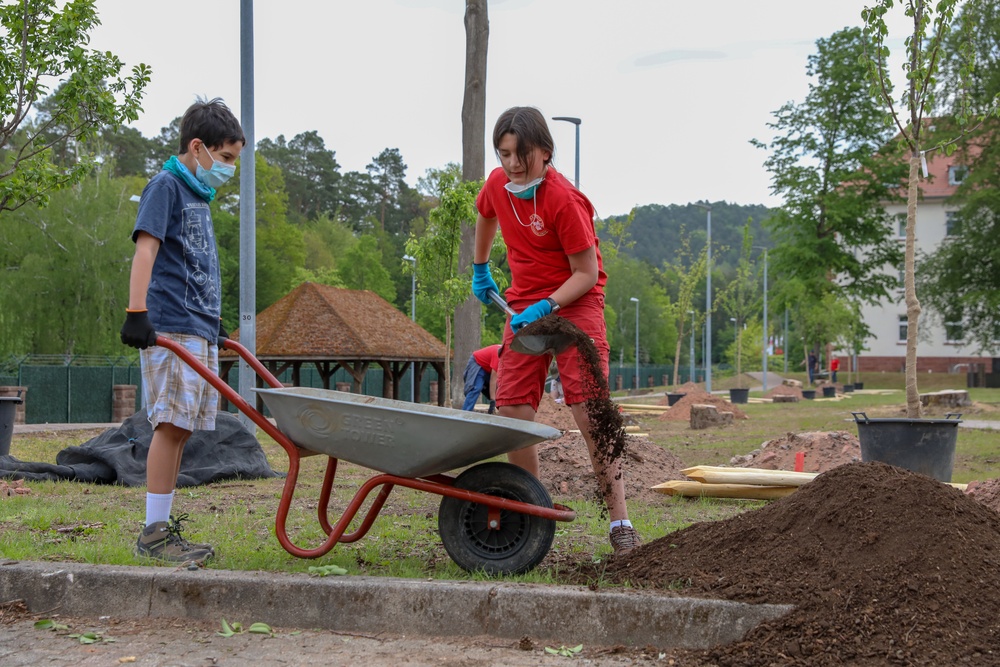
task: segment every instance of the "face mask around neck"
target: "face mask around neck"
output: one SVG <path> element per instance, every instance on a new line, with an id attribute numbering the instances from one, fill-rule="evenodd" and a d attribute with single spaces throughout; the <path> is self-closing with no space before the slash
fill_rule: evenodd
<path id="1" fill-rule="evenodd" d="M 534 198 L 537 187 L 544 181 L 544 177 L 539 177 L 523 185 L 519 185 L 509 182 L 504 186 L 507 191 L 514 196 L 520 199 L 526 200 Z"/>
<path id="2" fill-rule="evenodd" d="M 205 151 L 213 161 L 212 166 L 207 170 L 202 167 L 200 163 L 197 163 L 196 177 L 204 184 L 211 188 L 218 188 L 230 179 L 235 174 L 236 166 L 232 165 L 216 160 L 207 147 L 203 144 Z"/>

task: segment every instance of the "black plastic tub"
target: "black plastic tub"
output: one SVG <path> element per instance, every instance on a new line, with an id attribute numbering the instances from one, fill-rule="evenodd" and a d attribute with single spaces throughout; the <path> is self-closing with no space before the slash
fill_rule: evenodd
<path id="1" fill-rule="evenodd" d="M 687 395 L 683 392 L 676 392 L 667 394 L 668 406 L 672 406 L 676 404 L 680 399 Z"/>
<path id="2" fill-rule="evenodd" d="M 878 461 L 926 475 L 945 483 L 951 483 L 959 427 L 961 414 L 950 413 L 943 419 L 880 418 L 871 420 L 863 413 L 852 413 L 857 424 L 862 461 Z"/>

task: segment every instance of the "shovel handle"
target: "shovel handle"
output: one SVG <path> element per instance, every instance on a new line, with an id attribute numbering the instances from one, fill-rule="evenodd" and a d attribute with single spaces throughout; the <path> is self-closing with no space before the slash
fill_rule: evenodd
<path id="1" fill-rule="evenodd" d="M 488 298 L 492 300 L 495 305 L 512 317 L 517 314 L 497 292 L 493 290 L 488 290 L 487 293 Z"/>

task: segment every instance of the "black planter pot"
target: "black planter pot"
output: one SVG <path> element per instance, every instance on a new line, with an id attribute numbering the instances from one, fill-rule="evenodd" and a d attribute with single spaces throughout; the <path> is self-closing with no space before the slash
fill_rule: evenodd
<path id="1" fill-rule="evenodd" d="M 730 396 L 730 402 L 734 404 L 747 404 L 748 402 L 749 388 L 733 388 L 729 390 Z"/>
<path id="2" fill-rule="evenodd" d="M 803 399 L 810 400 L 815 399 L 816 395 L 816 390 L 812 389 L 802 389 L 802 395 Z"/>
<path id="3" fill-rule="evenodd" d="M 836 386 L 822 386 L 822 394 L 824 398 L 829 398 L 836 397 Z"/>
<path id="4" fill-rule="evenodd" d="M 673 393 L 668 393 L 667 396 L 668 402 L 668 406 L 672 406 L 676 404 L 680 399 L 687 395 L 683 392 L 675 392 Z"/>
<path id="5" fill-rule="evenodd" d="M 950 483 L 954 464 L 960 414 L 949 413 L 945 419 L 924 419 L 888 418 L 870 419 L 863 413 L 853 413 L 858 430 L 862 461 L 878 461 L 926 475 L 945 483 Z"/>
<path id="6" fill-rule="evenodd" d="M 857 390 L 862 390 L 863 388 L 863 382 L 855 382 L 854 385 L 854 389 Z"/>
<path id="7" fill-rule="evenodd" d="M 855 388 L 855 386 L 851 384 L 845 384 L 841 386 L 844 393 L 850 393 L 854 392 Z"/>

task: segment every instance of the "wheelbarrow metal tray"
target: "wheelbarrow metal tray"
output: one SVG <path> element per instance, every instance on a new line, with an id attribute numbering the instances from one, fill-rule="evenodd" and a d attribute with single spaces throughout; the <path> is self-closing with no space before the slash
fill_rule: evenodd
<path id="1" fill-rule="evenodd" d="M 280 430 L 300 447 L 386 473 L 407 477 L 423 477 L 449 471 L 560 436 L 560 431 L 544 424 L 479 413 L 310 387 L 287 387 L 278 389 L 257 389 Z"/>

